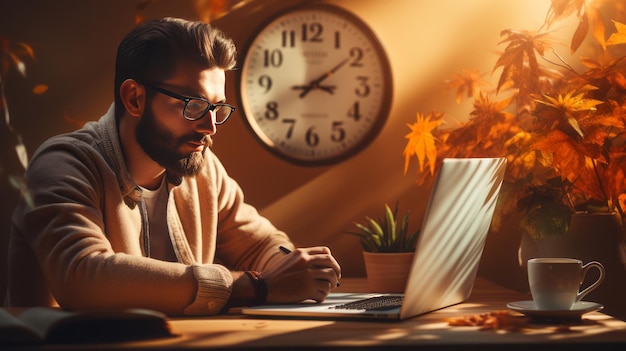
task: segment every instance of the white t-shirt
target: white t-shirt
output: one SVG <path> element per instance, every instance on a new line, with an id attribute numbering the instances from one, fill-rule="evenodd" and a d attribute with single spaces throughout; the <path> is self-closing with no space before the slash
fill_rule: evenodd
<path id="1" fill-rule="evenodd" d="M 146 206 L 148 216 L 150 248 L 150 257 L 165 261 L 177 261 L 170 238 L 167 223 L 167 218 L 166 214 L 167 210 L 168 194 L 167 185 L 164 177 L 161 183 L 157 189 L 151 190 L 141 187 L 143 196 Z"/>

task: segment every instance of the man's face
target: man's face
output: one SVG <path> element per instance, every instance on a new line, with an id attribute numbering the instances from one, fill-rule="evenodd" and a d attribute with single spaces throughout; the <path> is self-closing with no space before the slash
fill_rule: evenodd
<path id="1" fill-rule="evenodd" d="M 151 102 L 147 105 L 136 129 L 136 136 L 139 144 L 150 158 L 169 171 L 182 176 L 189 176 L 196 175 L 202 167 L 204 151 L 211 145 L 211 135 L 215 134 L 216 128 L 213 115 L 209 111 L 202 119 L 195 121 L 186 120 L 183 115 L 184 102 L 157 92 Z M 191 65 L 181 65 L 174 77 L 158 85 L 163 88 L 185 96 L 205 98 L 212 103 L 224 102 L 224 92 L 225 76 L 223 70 L 217 68 L 201 70 Z"/>
<path id="2" fill-rule="evenodd" d="M 176 136 L 169 128 L 158 123 L 151 105 L 147 105 L 136 129 L 136 134 L 137 140 L 147 155 L 156 162 L 169 171 L 181 176 L 192 176 L 197 174 L 201 167 L 206 146 L 210 146 L 211 139 L 209 135 L 203 135 L 199 133 L 191 132 L 186 135 L 180 136 Z M 187 153 L 179 151 L 186 143 L 194 143 L 204 145 L 203 150 Z M 211 118 L 209 114 L 203 118 Z"/>

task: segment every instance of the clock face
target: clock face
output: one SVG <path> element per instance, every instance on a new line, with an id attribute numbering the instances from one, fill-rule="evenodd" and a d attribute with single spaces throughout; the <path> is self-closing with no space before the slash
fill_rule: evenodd
<path id="1" fill-rule="evenodd" d="M 245 118 L 253 133 L 268 149 L 284 159 L 300 165 L 327 165 L 341 161 L 361 150 L 374 139 L 386 121 L 390 107 L 392 94 L 391 70 L 386 54 L 373 32 L 358 18 L 349 12 L 335 6 L 318 4 L 313 6 L 301 6 L 284 12 L 267 22 L 248 45 L 240 71 L 240 100 Z"/>

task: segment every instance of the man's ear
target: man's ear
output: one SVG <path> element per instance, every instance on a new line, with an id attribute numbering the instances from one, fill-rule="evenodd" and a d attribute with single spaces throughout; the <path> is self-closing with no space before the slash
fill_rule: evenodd
<path id="1" fill-rule="evenodd" d="M 127 79 L 121 84 L 120 89 L 120 96 L 121 100 L 125 107 L 126 111 L 129 115 L 135 117 L 141 117 L 145 108 L 146 100 L 145 87 L 132 79 Z"/>

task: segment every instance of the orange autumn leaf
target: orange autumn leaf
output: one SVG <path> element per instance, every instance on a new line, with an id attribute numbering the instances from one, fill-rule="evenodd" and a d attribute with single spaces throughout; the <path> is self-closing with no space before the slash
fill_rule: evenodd
<path id="1" fill-rule="evenodd" d="M 600 196 L 596 182 L 592 162 L 586 155 L 590 154 L 590 146 L 582 144 L 571 138 L 566 134 L 555 128 L 549 132 L 543 137 L 534 143 L 533 147 L 545 154 L 543 159 L 551 160 L 551 167 L 555 168 L 559 174 L 573 182 L 578 187 L 582 190 L 595 196 Z"/>
<path id="2" fill-rule="evenodd" d="M 585 0 L 551 0 L 551 5 L 545 22 L 549 25 L 570 15 L 573 13 L 581 13 L 585 4 Z"/>
<path id="3" fill-rule="evenodd" d="M 48 89 L 48 86 L 44 84 L 38 84 L 32 89 L 33 94 L 38 95 L 44 94 Z"/>
<path id="4" fill-rule="evenodd" d="M 474 106 L 474 110 L 469 114 L 476 117 L 494 117 L 496 118 L 490 122 L 503 120 L 510 114 L 504 111 L 510 104 L 513 99 L 513 97 L 506 98 L 500 101 L 492 101 L 488 95 L 481 94 L 475 99 Z"/>
<path id="5" fill-rule="evenodd" d="M 575 32 L 570 45 L 570 52 L 573 53 L 580 47 L 587 35 L 591 27 L 593 36 L 604 50 L 606 47 L 605 32 L 606 32 L 603 19 L 600 11 L 591 3 L 589 4 L 585 4 L 584 11 L 580 17 L 579 25 Z"/>
<path id="6" fill-rule="evenodd" d="M 507 47 L 498 59 L 494 67 L 494 71 L 500 67 L 503 68 L 497 87 L 497 92 L 513 76 L 517 84 L 525 87 L 534 86 L 539 79 L 542 71 L 538 63 L 537 54 L 542 57 L 546 49 L 552 46 L 550 42 L 546 37 L 548 33 L 539 33 L 531 31 L 506 29 L 501 32 L 501 36 L 507 36 L 500 43 L 508 43 Z"/>
<path id="7" fill-rule="evenodd" d="M 607 63 L 603 64 L 589 57 L 581 57 L 580 61 L 588 70 L 583 73 L 582 77 L 586 81 L 597 81 L 601 82 L 605 80 L 619 89 L 626 89 L 626 79 L 622 73 L 623 67 L 623 58 L 612 59 Z"/>
<path id="8" fill-rule="evenodd" d="M 577 141 L 558 129 L 554 129 L 549 131 L 546 135 L 532 145 L 535 149 L 545 154 L 544 159 L 551 160 L 551 166 L 558 170 L 562 174 L 568 178 L 580 176 L 587 167 L 586 163 L 587 161 L 585 156 L 588 150 L 588 146 L 582 144 Z"/>
<path id="9" fill-rule="evenodd" d="M 605 36 L 606 31 L 605 26 L 605 22 L 603 18 L 601 9 L 596 6 L 593 6 L 595 3 L 587 8 L 587 14 L 588 12 L 591 19 L 591 23 L 593 28 L 592 35 L 601 46 L 605 50 L 607 45 L 606 41 Z M 573 53 L 575 50 L 572 50 Z M 578 49 L 578 47 L 575 48 Z"/>
<path id="10" fill-rule="evenodd" d="M 579 124 L 577 119 L 573 117 L 574 113 L 584 111 L 596 111 L 596 106 L 605 102 L 598 100 L 585 98 L 585 93 L 596 88 L 592 86 L 587 86 L 579 91 L 569 91 L 565 94 L 559 93 L 554 97 L 544 94 L 539 98 L 533 99 L 537 102 L 553 108 L 560 112 L 559 114 L 572 129 L 581 137 L 585 136 Z"/>
<path id="11" fill-rule="evenodd" d="M 500 101 L 492 101 L 488 95 L 480 94 L 474 100 L 474 109 L 470 114 L 470 123 L 464 127 L 473 132 L 469 135 L 466 134 L 467 142 L 461 139 L 455 139 L 456 144 L 471 145 L 476 144 L 470 141 L 474 140 L 479 143 L 486 149 L 495 144 L 499 141 L 500 137 L 505 135 L 509 130 L 509 125 L 505 122 L 510 118 L 514 118 L 514 116 L 504 110 L 509 106 L 513 98 L 513 96 Z M 472 127 L 468 126 L 472 123 Z"/>
<path id="12" fill-rule="evenodd" d="M 613 21 L 617 30 L 617 32 L 611 34 L 611 35 L 605 44 L 610 45 L 626 44 L 626 24 L 617 21 Z"/>
<path id="13" fill-rule="evenodd" d="M 436 128 L 442 123 L 442 118 L 443 114 L 433 112 L 433 113 L 427 116 L 417 113 L 416 122 L 407 125 L 412 131 L 404 137 L 409 140 L 408 141 L 403 153 L 405 157 L 404 175 L 407 173 L 409 164 L 411 157 L 415 155 L 418 160 L 420 172 L 422 172 L 427 161 L 429 166 L 431 175 L 434 174 L 437 154 L 437 150 L 435 144 L 435 138 L 432 132 Z"/>
<path id="14" fill-rule="evenodd" d="M 612 80 L 613 84 L 622 89 L 626 90 L 626 78 L 621 72 L 617 72 L 613 75 Z"/>
<path id="15" fill-rule="evenodd" d="M 199 20 L 208 23 L 212 20 L 221 16 L 229 12 L 232 8 L 244 5 L 248 1 L 244 1 L 214 0 L 194 0 L 193 3 L 194 9 L 199 18 Z M 139 0 L 135 7 L 135 16 L 134 20 L 135 24 L 142 23 L 145 19 L 144 11 L 152 4 L 154 0 Z"/>
<path id="16" fill-rule="evenodd" d="M 589 91 L 595 89 L 595 87 L 588 86 L 584 91 L 569 91 L 565 94 L 559 93 L 556 97 L 552 97 L 546 94 L 542 94 L 544 99 L 536 99 L 535 101 L 562 111 L 570 113 L 575 112 L 596 110 L 596 105 L 604 103 L 604 101 L 585 98 L 585 94 Z"/>
<path id="17" fill-rule="evenodd" d="M 30 45 L 25 43 L 18 43 L 17 47 L 14 51 L 17 55 L 27 57 L 34 59 L 35 57 L 34 51 Z"/>
<path id="18" fill-rule="evenodd" d="M 141 0 L 136 4 L 135 9 L 134 23 L 137 24 L 142 23 L 145 19 L 144 13 L 143 12 L 152 2 L 152 0 Z"/>
<path id="19" fill-rule="evenodd" d="M 486 87 L 490 84 L 486 80 L 482 79 L 481 74 L 476 70 L 463 69 L 461 74 L 455 74 L 452 79 L 445 82 L 448 88 L 455 89 L 456 91 L 456 102 L 460 103 L 461 99 L 464 94 L 469 98 L 478 96 L 482 91 L 481 87 Z"/>
<path id="20" fill-rule="evenodd" d="M 591 28 L 593 36 L 604 49 L 606 46 L 604 21 L 601 9 L 602 4 L 596 1 L 576 0 L 552 0 L 549 12 L 546 18 L 546 25 L 549 26 L 575 13 L 579 20 L 578 25 L 575 31 L 570 44 L 570 50 L 572 53 L 576 51 L 584 41 L 588 34 Z"/>
<path id="21" fill-rule="evenodd" d="M 572 53 L 576 51 L 580 46 L 583 42 L 587 35 L 589 31 L 590 22 L 588 17 L 586 13 L 584 13 L 579 20 L 579 24 L 572 38 L 570 45 L 570 52 Z"/>
<path id="22" fill-rule="evenodd" d="M 228 11 L 229 7 L 229 0 L 195 0 L 194 5 L 196 12 L 200 17 L 201 21 L 209 23 L 211 20 L 219 17 Z"/>

